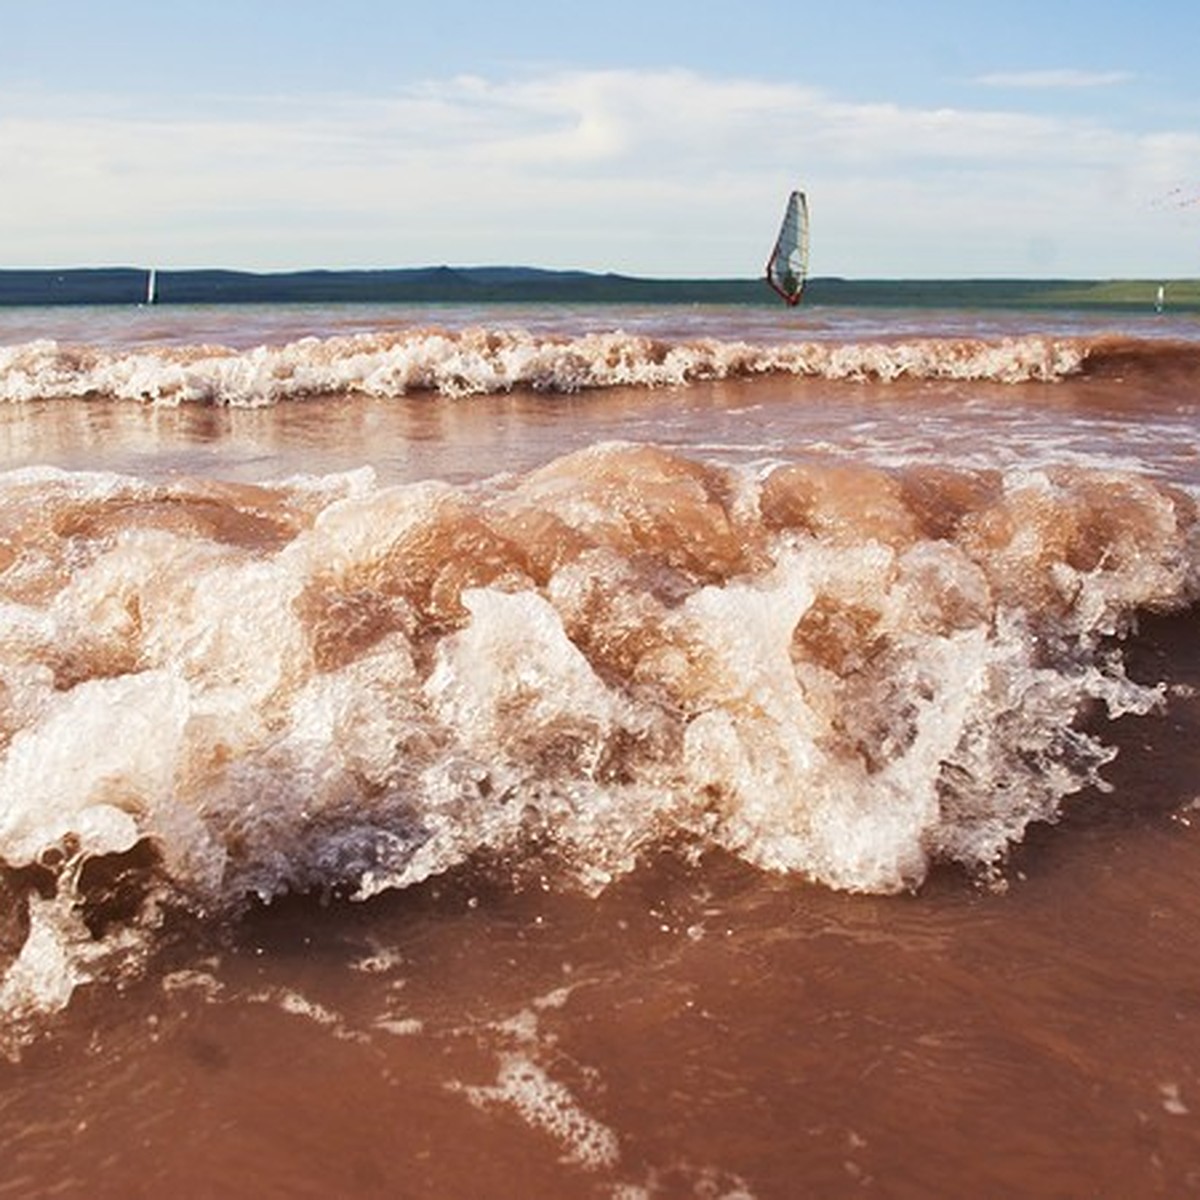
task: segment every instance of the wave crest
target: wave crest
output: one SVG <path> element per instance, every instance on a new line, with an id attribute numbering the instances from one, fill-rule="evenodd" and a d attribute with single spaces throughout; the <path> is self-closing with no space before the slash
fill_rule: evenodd
<path id="1" fill-rule="evenodd" d="M 0 565 L 0 950 L 7 968 L 0 1000 L 11 1014 L 59 1006 L 77 984 L 144 946 L 164 903 L 208 914 L 234 912 L 248 897 L 327 887 L 367 897 L 484 856 L 584 889 L 600 889 L 665 840 L 730 851 L 757 865 L 853 891 L 915 888 L 937 860 L 992 871 L 1031 821 L 1053 818 L 1065 797 L 1099 781 L 1112 752 L 1079 718 L 1097 703 L 1113 714 L 1149 711 L 1160 692 L 1131 683 L 1107 643 L 1126 635 L 1137 612 L 1182 609 L 1200 597 L 1200 520 L 1189 495 L 1131 474 L 1081 469 L 1011 473 L 789 464 L 754 475 L 635 445 L 600 445 L 519 477 L 461 489 L 434 483 L 378 489 L 368 473 L 259 488 L 27 471 L 6 478 Z"/>
<path id="2" fill-rule="evenodd" d="M 930 338 L 853 344 L 804 342 L 757 345 L 708 339 L 678 343 L 616 331 L 561 338 L 506 330 L 472 329 L 454 332 L 430 330 L 306 339 L 242 351 L 210 346 L 130 349 L 62 345 L 49 339 L 0 349 L 0 402 L 104 398 L 158 405 L 203 404 L 256 407 L 321 396 L 356 394 L 385 399 L 425 391 L 455 398 L 525 389 L 567 394 L 596 388 L 680 386 L 696 381 L 767 375 L 887 382 L 903 379 L 975 380 L 1008 383 L 1056 380 L 1078 373 L 1088 351 L 1082 340 L 1031 335 L 998 340 Z"/>

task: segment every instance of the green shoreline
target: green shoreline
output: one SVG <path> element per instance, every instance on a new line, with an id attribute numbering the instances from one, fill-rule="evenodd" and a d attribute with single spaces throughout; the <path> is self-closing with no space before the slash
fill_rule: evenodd
<path id="1" fill-rule="evenodd" d="M 583 303 L 779 304 L 764 283 L 757 279 L 663 279 L 518 267 L 432 267 L 370 270 L 314 270 L 268 273 L 221 270 L 165 270 L 156 272 L 156 303 L 164 304 L 313 303 L 467 303 L 544 302 Z M 809 280 L 803 299 L 809 305 L 954 308 L 1067 308 L 1127 310 L 1154 309 L 1160 285 L 1165 287 L 1165 309 L 1200 312 L 1200 279 L 1154 280 L 1047 280 L 1015 279 L 875 280 L 819 277 Z M 0 269 L 0 306 L 117 305 L 144 303 L 149 273 L 144 268 Z"/>

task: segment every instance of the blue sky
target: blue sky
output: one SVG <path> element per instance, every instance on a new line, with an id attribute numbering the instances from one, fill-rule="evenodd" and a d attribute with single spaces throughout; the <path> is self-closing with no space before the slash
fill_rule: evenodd
<path id="1" fill-rule="evenodd" d="M 790 187 L 805 187 L 813 210 L 812 272 L 853 277 L 1200 277 L 1200 201 L 1200 149 L 1200 7 L 1194 0 L 974 3 L 754 0 L 708 6 L 689 0 L 610 0 L 605 4 L 270 0 L 0 0 L 0 266 L 143 264 L 259 269 L 513 263 L 661 276 L 740 277 L 758 274 Z"/>

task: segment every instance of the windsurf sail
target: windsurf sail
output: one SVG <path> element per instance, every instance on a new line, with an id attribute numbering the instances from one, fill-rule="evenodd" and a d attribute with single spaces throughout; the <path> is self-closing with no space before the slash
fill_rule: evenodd
<path id="1" fill-rule="evenodd" d="M 807 275 L 809 250 L 809 218 L 807 201 L 804 192 L 796 190 L 790 194 L 781 227 L 766 267 L 766 281 L 790 307 L 799 303 Z"/>
<path id="2" fill-rule="evenodd" d="M 144 303 L 147 305 L 152 305 L 156 302 L 157 282 L 157 273 L 155 268 L 150 268 L 148 272 L 147 281 L 146 294 Z"/>

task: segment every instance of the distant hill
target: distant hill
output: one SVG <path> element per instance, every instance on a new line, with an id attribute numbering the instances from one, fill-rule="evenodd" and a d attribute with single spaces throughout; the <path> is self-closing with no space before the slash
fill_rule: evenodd
<path id="1" fill-rule="evenodd" d="M 506 302 L 778 304 L 763 282 L 757 279 L 678 280 L 512 266 L 436 267 L 366 270 L 309 270 L 293 272 L 260 273 L 226 270 L 169 270 L 157 272 L 156 301 L 161 304 L 312 303 L 370 302 L 383 303 L 502 303 Z M 937 307 L 1013 307 L 1141 309 L 1153 306 L 1160 281 L 998 280 L 852 280 L 819 276 L 809 281 L 804 299 L 810 305 Z M 137 268 L 72 268 L 60 270 L 0 270 L 0 305 L 130 305 L 144 301 L 148 272 Z M 1167 304 L 1171 310 L 1200 310 L 1200 280 L 1167 281 Z"/>

